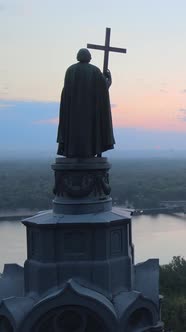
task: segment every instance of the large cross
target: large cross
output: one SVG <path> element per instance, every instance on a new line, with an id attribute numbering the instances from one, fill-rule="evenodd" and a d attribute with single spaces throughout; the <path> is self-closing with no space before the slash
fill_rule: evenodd
<path id="1" fill-rule="evenodd" d="M 105 51 L 104 52 L 104 60 L 103 69 L 103 73 L 106 73 L 108 68 L 109 52 L 110 52 L 126 53 L 127 51 L 127 50 L 122 48 L 110 47 L 110 34 L 111 30 L 110 28 L 106 28 L 106 29 L 105 45 L 104 46 L 92 44 L 87 44 L 87 48 L 101 50 Z"/>

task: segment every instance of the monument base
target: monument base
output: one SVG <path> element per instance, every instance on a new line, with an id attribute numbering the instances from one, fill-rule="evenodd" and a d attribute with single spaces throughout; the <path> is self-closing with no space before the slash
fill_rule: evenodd
<path id="1" fill-rule="evenodd" d="M 131 270 L 132 268 L 132 246 L 130 234 L 131 234 L 130 214 L 126 213 L 122 216 L 113 211 L 105 212 L 94 214 L 72 215 L 61 215 L 57 216 L 50 211 L 28 219 L 23 222 L 27 228 L 28 252 L 28 258 L 25 263 L 25 287 L 26 293 L 35 292 L 41 294 L 46 292 L 49 288 L 56 287 L 60 287 L 66 281 L 72 278 L 80 283 L 83 282 L 88 287 L 102 293 L 109 298 L 118 292 L 131 290 L 132 286 Z M 49 277 L 44 278 L 45 274 Z"/>
<path id="2" fill-rule="evenodd" d="M 8 267 L 0 280 L 0 331 L 7 332 L 121 332 L 162 331 L 163 326 L 160 320 L 159 291 L 159 263 L 157 259 L 153 259 L 141 264 L 134 266 L 134 250 L 132 242 L 131 217 L 130 211 L 111 209 L 111 203 L 108 173 L 109 165 L 106 158 L 95 158 L 75 160 L 68 158 L 57 158 L 56 164 L 52 166 L 55 171 L 55 197 L 53 203 L 53 210 L 40 213 L 23 221 L 27 229 L 27 245 L 28 253 L 24 268 Z M 19 269 L 17 280 L 12 284 L 12 278 Z M 15 285 L 9 292 L 8 284 Z M 16 291 L 16 285 L 20 286 Z M 7 287 L 3 289 L 5 283 Z"/>

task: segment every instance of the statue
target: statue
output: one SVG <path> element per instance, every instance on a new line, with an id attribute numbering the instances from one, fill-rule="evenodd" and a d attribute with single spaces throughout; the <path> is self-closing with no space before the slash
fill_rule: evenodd
<path id="1" fill-rule="evenodd" d="M 106 28 L 105 45 L 86 44 L 88 48 L 100 50 L 104 51 L 103 75 L 98 67 L 90 65 L 91 55 L 88 49 L 80 49 L 77 55 L 78 62 L 68 68 L 65 77 L 64 87 L 62 91 L 60 107 L 59 122 L 57 140 L 58 144 L 58 154 L 68 157 L 72 157 L 87 158 L 96 156 L 100 157 L 102 152 L 113 149 L 115 142 L 113 132 L 111 110 L 108 90 L 112 82 L 110 72 L 108 69 L 109 52 L 126 53 L 126 49 L 113 47 L 110 47 L 110 28 Z"/>
<path id="2" fill-rule="evenodd" d="M 111 84 L 111 75 L 109 70 L 102 74 L 99 68 L 89 63 L 91 59 L 91 55 L 88 49 L 80 49 L 77 55 L 78 62 L 68 68 L 65 76 L 64 87 L 62 91 L 60 107 L 59 123 L 57 141 L 59 143 L 58 148 L 58 154 L 68 157 L 77 157 L 84 158 L 93 157 L 97 155 L 100 156 L 102 152 L 113 148 L 115 142 L 113 132 L 109 94 L 108 90 Z"/>

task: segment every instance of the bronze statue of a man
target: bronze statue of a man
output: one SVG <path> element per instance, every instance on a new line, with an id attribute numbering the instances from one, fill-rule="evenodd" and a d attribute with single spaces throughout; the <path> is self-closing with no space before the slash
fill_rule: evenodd
<path id="1" fill-rule="evenodd" d="M 105 76 L 101 72 L 99 68 L 89 63 L 91 59 L 91 55 L 88 49 L 80 49 L 77 55 L 78 62 L 67 69 L 65 77 L 64 86 L 61 97 L 57 142 L 59 142 L 57 154 L 69 157 L 89 158 L 97 155 L 101 155 L 102 152 L 113 148 L 115 142 L 113 132 L 109 94 L 108 90 L 111 83 L 111 76 L 109 70 Z"/>

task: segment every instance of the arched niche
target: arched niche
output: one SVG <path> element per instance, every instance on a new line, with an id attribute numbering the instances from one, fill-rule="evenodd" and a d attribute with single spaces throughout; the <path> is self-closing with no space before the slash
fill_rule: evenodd
<path id="1" fill-rule="evenodd" d="M 13 332 L 13 328 L 10 322 L 7 318 L 7 317 L 0 315 L 0 332 Z"/>
<path id="2" fill-rule="evenodd" d="M 88 309 L 84 307 L 78 306 L 62 306 L 64 307 L 57 308 L 50 311 L 43 315 L 35 324 L 32 329 L 33 332 L 90 332 L 107 332 L 107 328 L 104 324 L 100 317 L 95 313 Z"/>
<path id="3" fill-rule="evenodd" d="M 127 328 L 126 332 L 137 332 L 139 329 L 151 326 L 153 325 L 153 320 L 152 313 L 146 308 L 138 308 L 131 314 L 128 320 Z"/>

